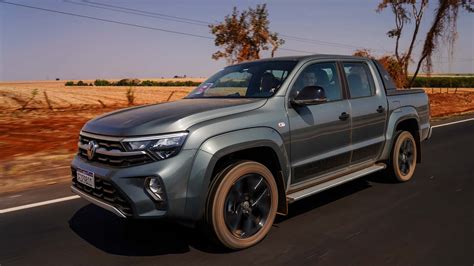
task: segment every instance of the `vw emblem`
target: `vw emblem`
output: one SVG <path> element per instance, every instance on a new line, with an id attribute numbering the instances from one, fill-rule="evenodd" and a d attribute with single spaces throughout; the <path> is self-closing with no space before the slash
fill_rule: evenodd
<path id="1" fill-rule="evenodd" d="M 97 147 L 98 149 L 98 145 L 94 140 L 90 140 L 92 141 L 89 141 L 87 148 L 87 156 L 89 160 L 92 160 L 95 154 Z"/>

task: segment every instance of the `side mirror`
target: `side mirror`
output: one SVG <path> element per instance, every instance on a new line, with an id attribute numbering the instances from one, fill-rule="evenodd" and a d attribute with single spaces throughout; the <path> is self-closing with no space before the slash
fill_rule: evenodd
<path id="1" fill-rule="evenodd" d="M 290 102 L 294 105 L 301 106 L 309 105 L 313 105 L 327 102 L 327 100 L 324 89 L 322 87 L 318 86 L 307 86 L 302 89 L 297 96 L 293 98 Z"/>

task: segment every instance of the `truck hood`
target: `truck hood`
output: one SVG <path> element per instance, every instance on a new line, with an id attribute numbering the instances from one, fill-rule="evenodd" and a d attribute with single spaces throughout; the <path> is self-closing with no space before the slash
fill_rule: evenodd
<path id="1" fill-rule="evenodd" d="M 257 109 L 265 104 L 266 99 L 241 99 L 204 98 L 200 99 L 184 99 L 173 102 L 142 106 L 123 109 L 102 115 L 93 119 L 86 123 L 82 130 L 86 132 L 103 135 L 116 136 L 135 136 L 159 134 L 173 132 L 183 131 L 198 123 L 225 116 Z"/>

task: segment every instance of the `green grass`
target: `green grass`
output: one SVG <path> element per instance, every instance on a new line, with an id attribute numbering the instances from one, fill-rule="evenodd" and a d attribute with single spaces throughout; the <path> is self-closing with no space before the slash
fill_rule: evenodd
<path id="1" fill-rule="evenodd" d="M 436 88 L 474 88 L 474 75 L 469 77 L 416 77 L 416 78 L 412 87 Z"/>

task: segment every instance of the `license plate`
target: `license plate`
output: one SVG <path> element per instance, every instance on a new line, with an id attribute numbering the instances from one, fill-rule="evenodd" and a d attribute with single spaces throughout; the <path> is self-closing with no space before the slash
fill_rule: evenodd
<path id="1" fill-rule="evenodd" d="M 86 185 L 92 188 L 96 188 L 95 187 L 94 173 L 92 172 L 80 169 L 76 169 L 76 178 L 79 183 Z"/>

